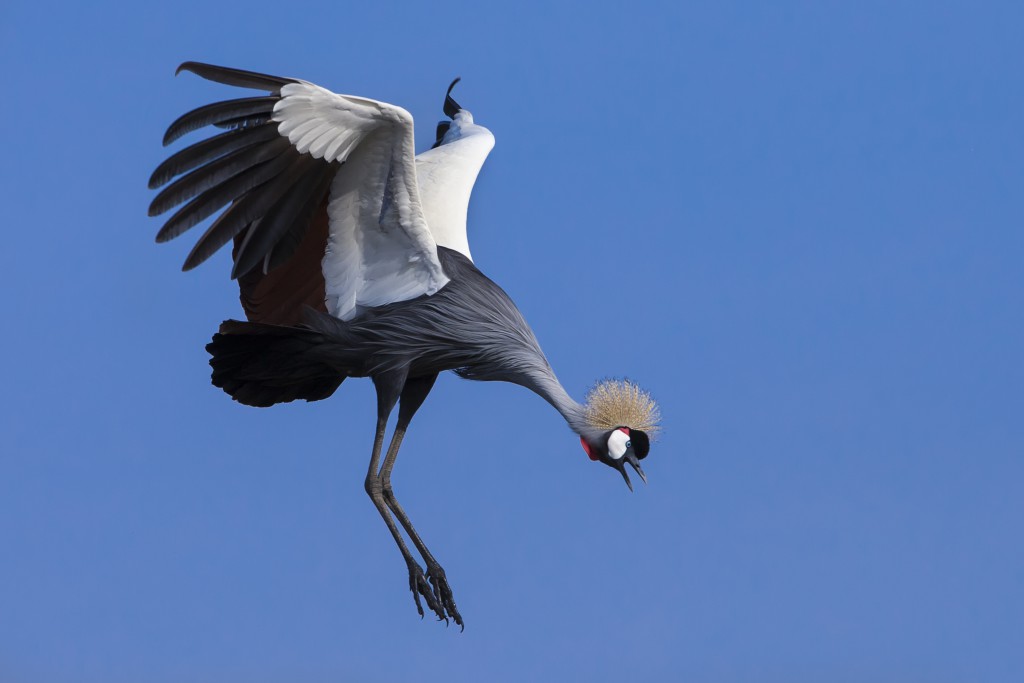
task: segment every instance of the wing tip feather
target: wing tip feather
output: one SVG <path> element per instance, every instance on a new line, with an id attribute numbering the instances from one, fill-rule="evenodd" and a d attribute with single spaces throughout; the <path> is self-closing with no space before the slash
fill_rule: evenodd
<path id="1" fill-rule="evenodd" d="M 154 170 L 148 181 L 148 189 L 157 190 L 168 182 L 168 181 L 175 176 L 166 169 L 166 162 L 163 163 Z"/>

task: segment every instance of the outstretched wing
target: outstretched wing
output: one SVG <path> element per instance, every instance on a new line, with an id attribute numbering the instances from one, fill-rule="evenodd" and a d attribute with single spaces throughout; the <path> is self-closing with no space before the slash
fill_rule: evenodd
<path id="1" fill-rule="evenodd" d="M 156 189 L 182 173 L 154 199 L 149 212 L 154 216 L 187 201 L 158 232 L 157 241 L 169 240 L 227 206 L 199 239 L 183 265 L 186 270 L 197 266 L 229 241 L 234 241 L 232 278 L 238 276 L 248 319 L 274 323 L 296 322 L 304 302 L 326 311 L 347 320 L 364 308 L 434 293 L 448 282 L 438 260 L 436 246 L 424 219 L 416 180 L 411 116 L 404 109 L 368 99 L 335 94 L 307 82 L 188 62 L 179 67 L 220 83 L 266 90 L 271 94 L 217 103 L 189 112 L 170 125 L 164 144 L 210 123 L 230 130 L 179 151 L 156 169 L 149 184 Z"/>
<path id="2" fill-rule="evenodd" d="M 439 123 L 437 129 L 437 139 L 433 147 L 416 157 L 417 176 L 424 212 L 431 232 L 437 244 L 460 252 L 471 259 L 467 234 L 467 213 L 471 192 L 483 164 L 494 145 L 494 137 L 488 129 L 475 123 L 471 113 L 460 106 L 451 96 L 451 90 L 460 79 L 455 79 L 449 87 L 443 110 L 452 120 Z"/>

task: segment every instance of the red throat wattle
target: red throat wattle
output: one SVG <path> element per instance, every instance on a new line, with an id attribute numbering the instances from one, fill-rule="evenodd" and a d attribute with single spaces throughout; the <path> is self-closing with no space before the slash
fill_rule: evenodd
<path id="1" fill-rule="evenodd" d="M 585 438 L 581 436 L 580 441 L 583 448 L 586 453 L 591 460 L 598 460 L 597 456 L 594 454 L 590 445 L 585 439 Z"/>
<path id="2" fill-rule="evenodd" d="M 598 456 L 594 453 L 592 447 L 582 435 L 580 438 L 580 442 L 584 450 L 590 459 L 594 461 L 599 460 Z M 621 427 L 617 429 L 629 436 L 630 432 L 629 428 Z"/>

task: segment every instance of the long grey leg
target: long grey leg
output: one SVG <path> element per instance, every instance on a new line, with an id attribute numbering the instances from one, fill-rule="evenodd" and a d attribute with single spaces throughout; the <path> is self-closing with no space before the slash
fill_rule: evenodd
<path id="1" fill-rule="evenodd" d="M 405 530 L 427 564 L 427 576 L 433 585 L 434 596 L 454 622 L 464 629 L 464 623 L 456 605 L 444 571 L 420 537 L 395 495 L 390 480 L 391 473 L 406 430 L 413 416 L 425 399 L 437 378 L 437 374 L 408 380 L 402 393 L 397 424 L 386 456 L 380 472 L 383 485 L 383 493 L 386 503 Z"/>
<path id="2" fill-rule="evenodd" d="M 425 616 L 420 601 L 420 595 L 424 597 L 429 608 L 441 619 L 448 619 L 445 611 L 434 595 L 427 578 L 422 569 L 408 549 L 392 517 L 385 499 L 383 478 L 378 469 L 388 418 L 401 393 L 405 378 L 405 371 L 374 377 L 374 381 L 378 397 L 378 413 L 375 438 L 369 467 L 364 483 L 364 487 L 390 531 L 406 562 L 409 572 L 409 583 L 420 617 Z"/>

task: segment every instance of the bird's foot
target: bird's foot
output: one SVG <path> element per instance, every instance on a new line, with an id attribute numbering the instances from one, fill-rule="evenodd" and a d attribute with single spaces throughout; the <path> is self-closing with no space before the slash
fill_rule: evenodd
<path id="1" fill-rule="evenodd" d="M 437 615 L 439 620 L 447 620 L 448 618 L 443 607 L 436 597 L 422 568 L 414 560 L 408 560 L 409 576 L 409 586 L 414 598 L 417 611 L 421 618 L 425 615 L 421 602 L 421 595 L 426 602 L 429 609 Z"/>
<path id="2" fill-rule="evenodd" d="M 433 587 L 434 597 L 441 607 L 454 622 L 464 631 L 464 623 L 455 603 L 452 592 L 446 578 L 443 568 L 438 563 L 428 563 L 427 575 Z"/>

